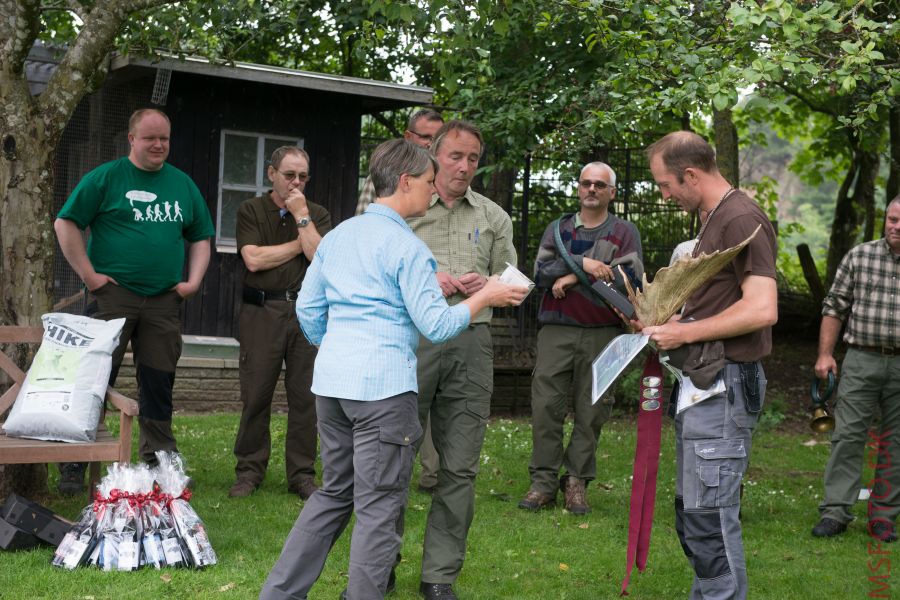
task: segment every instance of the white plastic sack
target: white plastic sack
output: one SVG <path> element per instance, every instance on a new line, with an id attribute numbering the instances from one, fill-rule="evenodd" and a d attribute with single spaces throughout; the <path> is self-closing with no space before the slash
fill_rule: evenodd
<path id="1" fill-rule="evenodd" d="M 103 402 L 111 370 L 112 354 L 118 344 L 119 337 L 125 322 L 124 318 L 107 321 L 63 313 L 50 313 L 42 316 L 44 327 L 43 340 L 3 429 L 8 436 L 72 442 L 95 441 Z"/>

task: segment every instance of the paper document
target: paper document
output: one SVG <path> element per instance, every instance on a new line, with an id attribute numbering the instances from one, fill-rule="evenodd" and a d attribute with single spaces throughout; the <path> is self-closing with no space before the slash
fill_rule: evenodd
<path id="1" fill-rule="evenodd" d="M 528 287 L 529 292 L 535 287 L 535 283 L 514 266 L 507 262 L 507 267 L 501 274 L 499 278 L 499 282 L 509 285 L 519 287 Z"/>
<path id="2" fill-rule="evenodd" d="M 650 341 L 649 336 L 638 333 L 620 335 L 613 339 L 595 359 L 592 363 L 592 404 L 596 404 L 597 402 L 630 363 Z"/>
<path id="3" fill-rule="evenodd" d="M 725 387 L 724 380 L 721 373 L 717 378 L 714 384 L 709 389 L 702 389 L 695 386 L 689 376 L 685 375 L 681 370 L 668 363 L 668 358 L 665 354 L 661 354 L 660 358 L 663 365 L 675 376 L 678 381 L 678 390 L 677 407 L 676 412 L 680 413 L 688 408 L 705 400 L 725 392 Z"/>

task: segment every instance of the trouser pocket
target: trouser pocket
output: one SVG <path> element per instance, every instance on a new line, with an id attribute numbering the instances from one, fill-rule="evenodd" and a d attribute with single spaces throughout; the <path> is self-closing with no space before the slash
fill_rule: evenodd
<path id="1" fill-rule="evenodd" d="M 739 492 L 746 456 L 746 447 L 743 439 L 718 439 L 714 440 L 699 440 L 694 442 L 694 450 L 697 457 L 697 507 L 714 508 L 736 505 L 739 500 Z"/>
<path id="2" fill-rule="evenodd" d="M 379 442 L 375 489 L 381 491 L 387 491 L 405 488 L 409 485 L 413 461 L 415 453 L 414 444 L 421 434 L 421 428 L 418 432 L 412 431 L 408 428 L 381 426 L 379 430 Z"/>

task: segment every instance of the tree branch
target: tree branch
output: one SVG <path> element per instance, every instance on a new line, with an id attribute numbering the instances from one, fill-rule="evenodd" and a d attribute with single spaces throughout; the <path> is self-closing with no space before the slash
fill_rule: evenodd
<path id="1" fill-rule="evenodd" d="M 45 90 L 38 99 L 39 109 L 50 137 L 61 133 L 78 103 L 90 90 L 92 81 L 96 81 L 97 70 L 106 68 L 108 55 L 113 47 L 115 37 L 130 14 L 138 10 L 170 3 L 175 0 L 99 0 L 89 12 L 78 35 L 49 81 Z"/>
<path id="2" fill-rule="evenodd" d="M 832 116 L 837 117 L 838 115 L 836 111 L 829 109 L 823 105 L 819 105 L 803 95 L 800 91 L 782 82 L 779 82 L 775 84 L 789 94 L 795 97 L 808 106 L 811 110 Z"/>
<path id="3" fill-rule="evenodd" d="M 39 0 L 0 0 L 0 28 L 0 62 L 0 70 L 10 73 L 21 74 L 24 70 L 24 62 L 39 32 L 40 24 L 39 17 L 40 13 Z"/>

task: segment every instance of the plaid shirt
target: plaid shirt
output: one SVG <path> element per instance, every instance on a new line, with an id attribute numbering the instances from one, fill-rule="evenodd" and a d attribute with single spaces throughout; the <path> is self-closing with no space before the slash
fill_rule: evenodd
<path id="1" fill-rule="evenodd" d="M 843 320 L 848 319 L 843 341 L 853 345 L 870 346 L 900 347 L 900 256 L 892 253 L 886 241 L 882 239 L 861 244 L 851 249 L 840 263 L 832 287 L 823 302 L 822 314 Z"/>
<path id="2" fill-rule="evenodd" d="M 376 200 L 376 195 L 374 185 L 371 176 L 368 176 L 360 193 L 355 213 L 356 216 L 363 214 L 368 206 Z"/>
<path id="3" fill-rule="evenodd" d="M 409 224 L 415 233 L 430 249 L 437 263 L 437 270 L 458 277 L 470 272 L 476 272 L 486 277 L 501 273 L 508 263 L 515 265 L 517 261 L 512 235 L 512 225 L 509 215 L 496 203 L 468 188 L 464 196 L 454 202 L 451 209 L 435 194 L 425 216 L 409 219 Z M 472 323 L 490 323 L 493 310 L 486 308 L 473 319 Z M 457 293 L 446 299 L 452 307 L 466 298 L 461 294 Z"/>

